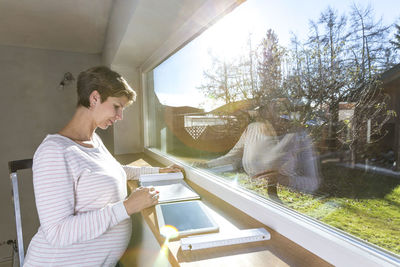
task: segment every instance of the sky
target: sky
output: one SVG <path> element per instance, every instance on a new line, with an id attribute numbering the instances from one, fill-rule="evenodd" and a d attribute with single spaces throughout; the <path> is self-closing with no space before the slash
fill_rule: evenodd
<path id="1" fill-rule="evenodd" d="M 159 99 L 162 104 L 174 106 L 187 106 L 201 107 L 208 111 L 224 103 L 222 103 L 206 97 L 197 89 L 201 84 L 203 73 L 211 64 L 209 52 L 229 59 L 240 53 L 246 44 L 250 31 L 253 44 L 259 44 L 268 29 L 273 29 L 278 36 L 279 43 L 284 46 L 288 46 L 293 32 L 302 40 L 307 35 L 310 20 L 317 21 L 321 13 L 329 6 L 338 11 L 340 15 L 348 12 L 353 3 L 365 7 L 369 4 L 374 9 L 376 19 L 382 18 L 383 24 L 388 25 L 394 23 L 400 23 L 400 0 L 279 0 L 248 0 L 221 19 L 176 53 L 154 69 L 154 88 Z"/>

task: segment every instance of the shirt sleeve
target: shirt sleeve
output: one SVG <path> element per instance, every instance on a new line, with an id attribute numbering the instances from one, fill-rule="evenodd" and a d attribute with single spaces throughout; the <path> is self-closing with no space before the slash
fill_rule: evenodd
<path id="1" fill-rule="evenodd" d="M 228 165 L 232 165 L 235 169 L 241 166 L 241 164 L 244 148 L 248 127 L 242 134 L 239 140 L 231 150 L 226 154 L 225 155 L 215 159 L 211 160 L 207 163 L 208 167 L 212 168 L 213 167 Z"/>
<path id="2" fill-rule="evenodd" d="M 40 222 L 41 228 L 47 241 L 54 247 L 63 247 L 93 239 L 103 234 L 109 229 L 124 220 L 129 218 L 122 200 L 116 203 L 112 203 L 100 209 L 82 213 L 75 213 L 75 184 L 73 176 L 73 169 L 66 159 L 65 150 L 60 145 L 53 141 L 48 141 L 41 144 L 34 156 L 33 163 L 33 181 L 36 204 Z"/>
<path id="3" fill-rule="evenodd" d="M 123 168 L 127 175 L 127 179 L 130 180 L 138 180 L 141 174 L 152 174 L 159 173 L 159 167 L 149 167 L 145 166 L 141 167 L 136 166 L 122 165 Z"/>

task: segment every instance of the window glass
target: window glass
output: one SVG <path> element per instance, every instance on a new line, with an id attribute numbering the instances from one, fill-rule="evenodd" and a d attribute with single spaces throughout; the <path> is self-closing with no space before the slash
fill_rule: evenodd
<path id="1" fill-rule="evenodd" d="M 400 148 L 399 114 L 400 70 L 399 60 L 400 38 L 399 2 L 395 0 L 362 1 L 282 1 L 249 0 L 239 6 L 147 74 L 148 143 L 150 147 L 171 155 L 259 195 L 396 254 L 400 254 L 400 168 L 399 164 Z"/>

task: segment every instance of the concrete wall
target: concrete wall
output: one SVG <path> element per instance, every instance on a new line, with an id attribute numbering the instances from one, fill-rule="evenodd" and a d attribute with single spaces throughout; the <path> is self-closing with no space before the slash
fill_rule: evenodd
<path id="1" fill-rule="evenodd" d="M 11 187 L 8 172 L 7 162 L 16 159 L 31 158 L 36 148 L 47 134 L 56 132 L 68 122 L 74 112 L 76 104 L 76 91 L 75 83 L 60 91 L 59 84 L 65 72 L 71 72 L 76 79 L 79 72 L 92 66 L 99 65 L 101 60 L 99 55 L 93 55 L 45 50 L 0 46 L 0 115 L 1 119 L 0 142 L 0 208 L 1 212 L 0 221 L 0 243 L 6 240 L 16 239 L 13 208 L 11 200 Z M 37 230 L 38 225 L 31 181 L 31 171 L 23 171 L 21 177 L 24 181 L 19 191 L 23 192 L 22 199 L 23 228 L 26 239 L 25 246 L 27 246 L 30 239 Z M 11 255 L 11 248 L 3 244 L 0 248 L 0 259 Z M 112 130 L 101 134 L 106 144 L 112 145 Z M 4 263 L 4 266 L 10 266 L 10 263 Z"/>
<path id="2" fill-rule="evenodd" d="M 10 239 L 16 239 L 13 206 L 11 200 L 11 186 L 8 173 L 7 161 L 33 157 L 34 152 L 47 133 L 55 133 L 65 125 L 74 113 L 76 104 L 76 82 L 60 91 L 59 84 L 65 72 L 71 72 L 76 79 L 79 73 L 83 70 L 96 65 L 106 65 L 121 73 L 138 94 L 137 101 L 125 110 L 123 121 L 105 131 L 97 131 L 110 152 L 114 154 L 123 154 L 143 151 L 141 123 L 141 98 L 139 72 L 135 69 L 113 65 L 113 58 L 118 49 L 119 43 L 126 30 L 126 25 L 136 5 L 136 0 L 129 1 L 117 1 L 113 11 L 114 19 L 109 26 L 103 55 L 96 55 L 4 46 L 0 46 L 0 116 L 1 120 L 0 143 L 0 172 L 3 177 L 0 181 L 0 209 L 2 215 L 0 219 L 0 243 Z M 20 192 L 25 192 L 21 197 L 21 205 L 23 217 L 24 245 L 26 247 L 39 226 L 34 199 L 32 184 L 32 175 L 30 170 L 21 172 L 19 176 L 23 182 L 20 186 Z M 11 247 L 7 245 L 0 245 L 0 266 L 10 266 L 10 262 L 2 262 L 3 259 L 11 256 Z"/>
<path id="3" fill-rule="evenodd" d="M 112 65 L 111 68 L 121 74 L 125 78 L 132 88 L 136 91 L 137 95 L 136 101 L 130 106 L 125 109 L 124 114 L 123 120 L 116 123 L 114 127 L 114 151 L 115 155 L 143 152 L 143 140 L 142 117 L 142 90 L 140 86 L 140 80 L 139 71 L 133 68 L 124 67 Z"/>
<path id="4" fill-rule="evenodd" d="M 139 1 L 135 0 L 116 0 L 113 4 L 113 8 L 111 13 L 107 31 L 106 39 L 102 54 L 102 63 L 107 66 L 109 66 L 114 70 L 121 74 L 127 81 L 137 94 L 137 100 L 124 111 L 124 120 L 116 123 L 113 129 L 113 148 L 116 155 L 139 152 L 143 151 L 143 134 L 141 120 L 142 101 L 139 72 L 137 68 L 133 66 L 122 65 L 116 62 L 116 55 L 120 48 L 121 43 L 124 37 L 126 37 L 128 27 Z"/>

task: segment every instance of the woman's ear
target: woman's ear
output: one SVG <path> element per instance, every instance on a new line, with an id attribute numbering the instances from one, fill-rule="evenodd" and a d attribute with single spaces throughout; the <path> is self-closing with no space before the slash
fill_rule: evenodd
<path id="1" fill-rule="evenodd" d="M 92 101 L 96 101 L 94 102 L 100 101 L 100 95 L 98 91 L 96 90 L 94 90 L 90 95 L 90 100 Z"/>
<path id="2" fill-rule="evenodd" d="M 97 90 L 93 90 L 89 97 L 90 108 L 91 107 L 93 108 L 101 99 L 101 97 L 98 91 Z"/>

